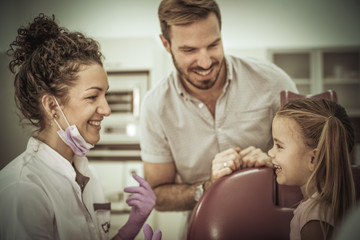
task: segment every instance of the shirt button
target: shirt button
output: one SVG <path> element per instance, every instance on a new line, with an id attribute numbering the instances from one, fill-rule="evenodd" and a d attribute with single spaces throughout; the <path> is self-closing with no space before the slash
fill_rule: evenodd
<path id="1" fill-rule="evenodd" d="M 198 106 L 199 108 L 203 108 L 204 104 L 203 103 L 199 103 Z"/>

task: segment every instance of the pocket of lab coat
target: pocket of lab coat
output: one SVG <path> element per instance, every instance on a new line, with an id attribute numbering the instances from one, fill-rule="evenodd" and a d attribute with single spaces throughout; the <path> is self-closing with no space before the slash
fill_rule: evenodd
<path id="1" fill-rule="evenodd" d="M 110 217 L 111 207 L 111 203 L 94 203 L 93 205 L 95 214 L 103 232 L 101 233 L 107 235 L 109 234 L 110 226 Z"/>

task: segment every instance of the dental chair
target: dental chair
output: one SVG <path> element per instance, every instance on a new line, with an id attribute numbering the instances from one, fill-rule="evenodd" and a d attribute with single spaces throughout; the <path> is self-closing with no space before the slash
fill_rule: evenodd
<path id="1" fill-rule="evenodd" d="M 190 220 L 188 232 L 188 240 L 197 240 L 201 239 L 212 240 L 237 240 L 242 239 L 247 240 L 275 240 L 289 239 L 290 226 L 290 222 L 293 216 L 293 208 L 279 206 L 276 204 L 277 200 L 277 192 L 273 168 L 250 168 L 237 171 L 228 176 L 221 178 L 209 188 L 203 195 L 194 209 Z M 291 201 L 299 202 L 301 199 L 301 192 L 298 199 L 292 198 Z M 283 189 L 282 193 L 286 192 L 287 189 Z"/>
<path id="2" fill-rule="evenodd" d="M 290 227 L 290 222 L 293 216 L 293 211 L 302 199 L 302 195 L 299 188 L 282 185 L 277 184 L 272 168 L 262 167 L 264 168 L 251 168 L 239 170 L 227 176 L 220 179 L 209 188 L 200 199 L 193 211 L 189 224 L 187 240 L 197 240 L 201 239 L 212 240 L 275 240 L 289 239 Z M 356 192 L 357 203 L 360 204 L 360 166 L 352 166 Z"/>
<path id="3" fill-rule="evenodd" d="M 207 190 L 200 199 L 193 211 L 189 224 L 187 240 L 198 240 L 202 239 L 211 240 L 237 240 L 241 239 L 246 240 L 275 240 L 289 239 L 290 227 L 290 222 L 293 216 L 293 211 L 302 199 L 302 195 L 299 187 L 294 187 L 277 184 L 275 176 L 272 168 L 262 167 L 264 168 L 254 168 L 242 169 L 220 179 L 211 186 Z M 282 106 L 291 99 L 310 97 L 325 98 L 337 102 L 336 92 L 330 90 L 319 94 L 306 96 L 288 91 L 282 91 L 280 95 L 280 101 Z M 353 165 L 353 170 L 358 202 L 360 198 L 360 168 Z"/>

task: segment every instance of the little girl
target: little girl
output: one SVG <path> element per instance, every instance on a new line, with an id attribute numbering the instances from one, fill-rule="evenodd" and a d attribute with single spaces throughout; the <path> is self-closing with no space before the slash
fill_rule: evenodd
<path id="1" fill-rule="evenodd" d="M 355 202 L 355 193 L 349 154 L 354 144 L 354 132 L 349 119 L 344 108 L 334 102 L 323 99 L 308 98 L 289 101 L 284 107 L 277 112 L 273 121 L 273 135 L 274 147 L 268 151 L 275 169 L 277 183 L 286 185 L 299 186 L 303 195 L 303 199 L 299 205 L 294 211 L 294 216 L 290 224 L 290 239 L 330 239 L 335 228 L 341 221 Z"/>

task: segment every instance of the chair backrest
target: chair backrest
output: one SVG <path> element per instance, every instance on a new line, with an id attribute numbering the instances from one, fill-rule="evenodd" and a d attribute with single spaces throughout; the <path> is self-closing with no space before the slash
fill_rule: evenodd
<path id="1" fill-rule="evenodd" d="M 304 95 L 292 92 L 287 90 L 283 90 L 280 94 L 280 105 L 282 106 L 286 104 L 289 100 L 301 98 L 321 98 L 328 99 L 332 101 L 337 102 L 337 96 L 336 92 L 332 90 L 328 90 L 324 92 L 321 93 Z"/>
<path id="2" fill-rule="evenodd" d="M 276 197 L 275 179 L 272 168 L 250 168 L 240 170 L 220 179 L 211 186 L 203 195 L 194 209 L 190 220 L 188 232 L 188 240 L 192 240 L 205 239 L 209 240 L 216 239 L 224 239 L 228 240 L 235 239 L 249 239 L 254 240 L 259 239 L 264 240 L 269 239 L 274 240 L 289 239 L 290 225 L 290 221 L 293 216 L 293 208 L 282 207 L 275 205 Z"/>
<path id="3" fill-rule="evenodd" d="M 301 200 L 302 196 L 299 188 L 276 184 L 276 179 L 271 168 L 263 167 L 265 168 L 250 168 L 239 170 L 231 174 L 220 179 L 207 189 L 195 207 L 189 222 L 188 235 L 188 240 L 197 240 L 201 239 L 212 240 L 236 240 L 240 239 L 245 240 L 275 240 L 289 239 L 290 229 L 290 222 L 293 216 L 293 211 Z M 354 165 L 353 169 L 356 190 L 357 202 L 360 203 L 360 168 Z"/>

